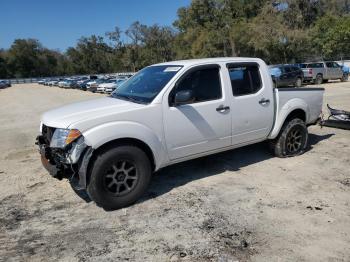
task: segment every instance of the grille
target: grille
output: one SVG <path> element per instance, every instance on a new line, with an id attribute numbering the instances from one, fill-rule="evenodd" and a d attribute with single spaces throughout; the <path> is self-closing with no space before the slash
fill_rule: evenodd
<path id="1" fill-rule="evenodd" d="M 43 125 L 42 128 L 42 134 L 45 140 L 45 143 L 48 145 L 50 145 L 51 140 L 54 132 L 55 130 L 55 128 L 46 126 L 47 125 Z"/>

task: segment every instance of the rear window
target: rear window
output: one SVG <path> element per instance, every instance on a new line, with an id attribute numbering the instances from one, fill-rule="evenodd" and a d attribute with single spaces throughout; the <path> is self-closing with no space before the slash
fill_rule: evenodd
<path id="1" fill-rule="evenodd" d="M 234 96 L 239 96 L 252 94 L 257 92 L 261 89 L 262 85 L 259 69 L 259 66 L 256 64 L 230 64 L 227 65 L 229 72 L 231 83 L 232 91 Z"/>
<path id="2" fill-rule="evenodd" d="M 312 63 L 308 65 L 308 68 L 323 68 L 323 66 L 324 68 L 323 63 Z"/>
<path id="3" fill-rule="evenodd" d="M 284 66 L 284 71 L 287 73 L 289 73 L 293 71 L 291 67 L 286 66 L 285 68 Z"/>

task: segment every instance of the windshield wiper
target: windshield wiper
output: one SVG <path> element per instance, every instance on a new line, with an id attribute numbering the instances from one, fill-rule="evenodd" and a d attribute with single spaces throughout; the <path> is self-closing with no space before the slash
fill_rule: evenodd
<path id="1" fill-rule="evenodd" d="M 140 104 L 145 104 L 147 103 L 138 99 L 133 98 L 135 97 L 124 95 L 115 94 L 110 96 L 113 96 L 111 97 L 118 98 L 124 100 L 129 101 Z"/>

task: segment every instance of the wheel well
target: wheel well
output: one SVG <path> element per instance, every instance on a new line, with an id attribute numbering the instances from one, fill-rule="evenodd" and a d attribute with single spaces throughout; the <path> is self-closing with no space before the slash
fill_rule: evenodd
<path id="1" fill-rule="evenodd" d="M 89 184 L 91 168 L 97 156 L 101 151 L 108 150 L 108 148 L 110 148 L 123 145 L 132 145 L 137 147 L 144 151 L 149 159 L 151 164 L 152 170 L 153 172 L 155 169 L 155 161 L 154 156 L 152 151 L 148 145 L 142 141 L 134 138 L 120 138 L 122 139 L 118 139 L 110 141 L 102 145 L 93 151 L 93 153 L 91 157 L 88 165 L 87 170 L 86 184 Z"/>
<path id="2" fill-rule="evenodd" d="M 296 109 L 289 113 L 289 114 L 285 120 L 285 124 L 288 120 L 289 121 L 295 118 L 298 118 L 304 121 L 305 123 L 306 121 L 306 114 L 304 110 L 300 109 Z"/>
<path id="3" fill-rule="evenodd" d="M 149 146 L 141 140 L 133 138 L 122 138 L 114 140 L 113 140 L 106 143 L 94 150 L 93 156 L 96 155 L 103 150 L 105 150 L 111 147 L 114 147 L 124 145 L 132 145 L 137 147 L 144 151 L 149 159 L 151 163 L 152 167 L 152 172 L 155 168 L 155 161 L 153 153 Z"/>

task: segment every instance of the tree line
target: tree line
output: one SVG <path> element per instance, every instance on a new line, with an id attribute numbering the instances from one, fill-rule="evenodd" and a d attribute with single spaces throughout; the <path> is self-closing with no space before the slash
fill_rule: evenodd
<path id="1" fill-rule="evenodd" d="M 259 57 L 270 63 L 289 63 L 300 62 L 310 59 L 326 59 L 345 56 L 350 56 L 350 0 L 288 0 L 282 1 L 260 0 L 193 0 L 189 6 L 180 8 L 177 12 L 178 16 L 172 27 L 168 26 L 153 25 L 149 26 L 136 22 L 130 25 L 128 29 L 123 32 L 117 27 L 101 36 L 95 35 L 80 38 L 75 47 L 69 47 L 64 53 L 44 47 L 37 39 L 16 39 L 8 50 L 0 49 L 0 78 L 13 78 L 105 73 L 123 71 L 136 71 L 145 66 L 155 63 L 178 59 L 230 56 L 238 56 Z"/>

